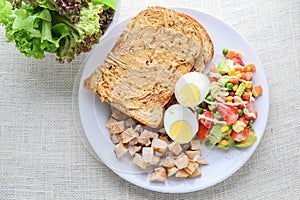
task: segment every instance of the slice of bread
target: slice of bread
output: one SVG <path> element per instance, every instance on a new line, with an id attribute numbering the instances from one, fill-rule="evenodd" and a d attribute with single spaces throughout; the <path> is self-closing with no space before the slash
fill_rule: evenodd
<path id="1" fill-rule="evenodd" d="M 183 75 L 193 70 L 202 71 L 205 65 L 205 61 L 211 59 L 209 57 L 211 49 L 210 40 L 201 35 L 207 32 L 200 31 L 202 26 L 198 22 L 187 15 L 176 11 L 159 7 L 151 7 L 140 13 L 130 21 L 127 27 L 118 39 L 112 50 L 106 57 L 104 61 L 84 82 L 84 87 L 92 91 L 98 95 L 102 101 L 105 101 L 124 113 L 144 124 L 153 128 L 156 128 L 162 125 L 164 107 L 170 100 L 174 92 L 176 81 Z M 204 52 L 203 46 L 207 48 Z"/>
<path id="2" fill-rule="evenodd" d="M 129 30 L 132 29 L 151 26 L 152 27 L 162 27 L 174 30 L 180 33 L 185 33 L 188 37 L 192 38 L 199 43 L 199 46 L 203 47 L 203 53 L 196 59 L 195 70 L 200 72 L 204 70 L 205 64 L 209 63 L 213 56 L 214 52 L 214 47 L 210 37 L 205 29 L 198 21 L 186 14 L 173 10 L 157 6 L 153 6 L 141 12 L 137 15 L 129 22 L 128 27 Z"/>

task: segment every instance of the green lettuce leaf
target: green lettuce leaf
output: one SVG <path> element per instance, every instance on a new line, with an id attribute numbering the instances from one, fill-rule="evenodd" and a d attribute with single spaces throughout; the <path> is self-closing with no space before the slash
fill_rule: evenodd
<path id="1" fill-rule="evenodd" d="M 92 0 L 92 2 L 94 5 L 98 4 L 102 4 L 104 5 L 103 9 L 105 10 L 109 8 L 110 7 L 115 10 L 116 10 L 116 0 Z"/>

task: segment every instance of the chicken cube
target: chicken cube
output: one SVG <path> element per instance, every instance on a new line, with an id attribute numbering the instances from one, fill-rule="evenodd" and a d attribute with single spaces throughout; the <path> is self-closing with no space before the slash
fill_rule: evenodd
<path id="1" fill-rule="evenodd" d="M 138 134 L 141 134 L 143 130 L 142 126 L 139 124 L 135 127 L 134 131 L 135 130 Z"/>
<path id="2" fill-rule="evenodd" d="M 190 151 L 185 151 L 185 153 L 188 157 L 188 158 L 192 160 L 192 158 L 193 160 L 195 156 L 198 155 L 200 156 L 200 151 L 196 150 L 198 151 L 188 150 Z"/>
<path id="3" fill-rule="evenodd" d="M 190 143 L 190 149 L 193 150 L 200 150 L 201 145 L 200 140 L 201 139 L 193 139 Z"/>
<path id="4" fill-rule="evenodd" d="M 160 136 L 157 138 L 164 141 L 168 144 L 172 143 L 171 142 L 171 141 L 168 136 Z"/>
<path id="5" fill-rule="evenodd" d="M 176 167 L 171 167 L 173 168 L 167 168 L 167 175 L 168 177 L 172 176 L 176 173 L 178 172 L 176 171 L 180 170 Z"/>
<path id="6" fill-rule="evenodd" d="M 135 153 L 139 152 L 140 151 L 142 147 L 140 146 L 129 146 L 129 147 L 128 151 L 131 156 L 133 157 Z"/>
<path id="7" fill-rule="evenodd" d="M 178 143 L 180 142 L 175 141 L 174 142 L 168 145 L 168 147 L 169 151 L 173 152 L 175 155 L 179 155 L 181 153 L 182 149 L 180 144 Z"/>
<path id="8" fill-rule="evenodd" d="M 160 153 L 165 153 L 167 150 L 167 146 L 168 146 L 166 142 L 162 140 L 155 138 L 152 140 L 152 147 L 154 150 L 155 151 L 162 152 Z"/>
<path id="9" fill-rule="evenodd" d="M 175 175 L 175 177 L 184 178 L 190 177 L 189 176 L 189 175 L 185 170 L 181 169 L 177 171 Z"/>
<path id="10" fill-rule="evenodd" d="M 175 163 L 173 162 L 175 162 L 173 158 L 171 157 L 166 157 L 163 165 L 164 167 L 169 168 L 175 167 Z"/>
<path id="11" fill-rule="evenodd" d="M 118 144 L 121 140 L 121 135 L 119 134 L 111 134 L 110 137 L 113 144 Z"/>
<path id="12" fill-rule="evenodd" d="M 121 122 L 116 122 L 112 123 L 109 125 L 110 133 L 113 134 L 117 134 L 122 133 L 125 129 L 125 125 L 124 121 L 119 121 Z"/>
<path id="13" fill-rule="evenodd" d="M 144 162 L 150 163 L 152 161 L 154 154 L 154 152 L 152 148 L 150 147 L 143 147 L 142 150 L 142 155 Z"/>
<path id="14" fill-rule="evenodd" d="M 134 131 L 135 130 L 131 127 L 127 129 L 121 134 L 122 141 L 123 143 L 127 143 L 133 139 L 137 137 L 138 137 L 138 133 Z"/>
<path id="15" fill-rule="evenodd" d="M 112 112 L 111 117 L 112 117 L 117 120 L 122 121 L 124 121 L 130 117 L 128 116 L 122 112 L 117 109 L 114 109 Z"/>
<path id="16" fill-rule="evenodd" d="M 196 168 L 197 169 L 193 172 L 194 173 L 187 178 L 193 178 L 198 176 L 201 175 L 201 170 L 198 168 L 200 167 Z"/>
<path id="17" fill-rule="evenodd" d="M 167 177 L 167 173 L 165 168 L 161 167 L 156 167 L 158 168 L 155 168 L 153 173 L 150 176 L 150 181 L 153 182 L 165 182 L 165 181 Z"/>
<path id="18" fill-rule="evenodd" d="M 205 161 L 201 158 L 201 156 L 200 155 L 196 155 L 192 160 L 194 161 L 192 162 L 196 162 L 201 165 L 206 165 L 209 163 Z"/>
<path id="19" fill-rule="evenodd" d="M 119 158 L 123 156 L 128 150 L 128 149 L 124 144 L 120 142 L 120 144 L 119 142 L 116 146 L 115 144 L 114 151 L 115 153 L 117 158 Z"/>
<path id="20" fill-rule="evenodd" d="M 158 165 L 160 161 L 160 157 L 154 155 L 151 161 L 150 160 L 150 165 L 158 166 L 156 165 Z"/>
<path id="21" fill-rule="evenodd" d="M 192 175 L 194 171 L 198 168 L 199 168 L 199 164 L 195 162 L 189 162 L 187 167 L 183 169 L 190 175 Z"/>
<path id="22" fill-rule="evenodd" d="M 148 165 L 146 162 L 145 163 L 141 155 L 137 153 L 135 153 L 133 158 L 132 161 L 134 163 L 142 169 L 146 169 L 146 168 Z"/>
<path id="23" fill-rule="evenodd" d="M 113 118 L 111 117 L 106 123 L 106 127 L 109 128 L 110 126 L 110 124 L 118 122 Z"/>
<path id="24" fill-rule="evenodd" d="M 137 123 L 134 119 L 130 118 L 129 118 L 125 120 L 125 126 L 127 127 L 131 127 Z"/>
<path id="25" fill-rule="evenodd" d="M 180 156 L 182 157 L 176 159 L 174 163 L 177 167 L 178 169 L 182 169 L 188 166 L 189 160 L 189 159 L 185 154 L 184 156 Z"/>
<path id="26" fill-rule="evenodd" d="M 149 132 L 148 130 L 143 130 L 139 137 L 138 138 L 138 142 L 142 145 L 150 146 L 149 145 L 151 144 Z"/>

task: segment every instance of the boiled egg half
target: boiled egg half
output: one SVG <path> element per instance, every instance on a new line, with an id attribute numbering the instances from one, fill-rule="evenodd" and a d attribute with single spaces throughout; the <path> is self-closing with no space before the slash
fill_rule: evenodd
<path id="1" fill-rule="evenodd" d="M 164 125 L 166 132 L 172 140 L 177 141 L 181 144 L 187 143 L 190 142 L 193 137 L 194 137 L 198 130 L 198 122 L 196 116 L 191 110 L 184 106 L 179 104 L 176 104 L 171 106 L 165 111 L 164 120 Z"/>
<path id="2" fill-rule="evenodd" d="M 177 100 L 179 103 L 188 107 L 193 107 L 200 104 L 205 98 L 209 91 L 210 83 L 207 77 L 201 73 L 197 72 L 191 72 L 184 75 L 176 82 L 175 89 L 175 96 Z"/>

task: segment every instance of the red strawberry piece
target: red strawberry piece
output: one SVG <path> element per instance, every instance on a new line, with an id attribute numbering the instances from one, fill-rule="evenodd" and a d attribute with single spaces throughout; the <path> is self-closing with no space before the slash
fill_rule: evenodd
<path id="1" fill-rule="evenodd" d="M 250 121 L 251 120 L 255 120 L 257 118 L 258 114 L 257 110 L 255 109 L 254 102 L 249 102 L 246 106 L 246 110 L 247 108 L 250 113 L 254 113 L 256 115 L 254 116 L 256 117 L 252 116 L 245 115 L 245 119 Z"/>
<path id="2" fill-rule="evenodd" d="M 231 60 L 235 61 L 233 62 L 236 63 L 242 66 L 246 66 L 245 65 L 242 60 L 238 57 L 233 57 Z"/>
<path id="3" fill-rule="evenodd" d="M 200 122 L 208 129 L 209 129 L 213 126 L 213 122 L 209 120 L 205 119 L 202 118 L 201 120 L 200 118 Z M 202 113 L 205 117 L 210 118 L 212 119 L 214 115 L 213 114 L 213 113 L 209 111 L 205 111 Z"/>
<path id="4" fill-rule="evenodd" d="M 252 78 L 254 74 L 253 72 L 247 72 L 245 73 L 243 78 L 248 81 L 250 81 Z"/>
<path id="5" fill-rule="evenodd" d="M 248 138 L 246 137 L 248 137 L 250 132 L 248 128 L 249 127 L 245 127 L 243 131 L 238 132 L 232 131 L 230 135 L 235 141 L 239 142 L 244 140 Z"/>
<path id="6" fill-rule="evenodd" d="M 221 104 L 223 105 L 218 104 L 217 108 L 220 114 L 224 120 L 227 124 L 233 124 L 238 118 L 238 110 L 237 108 L 233 106 L 227 105 Z"/>

